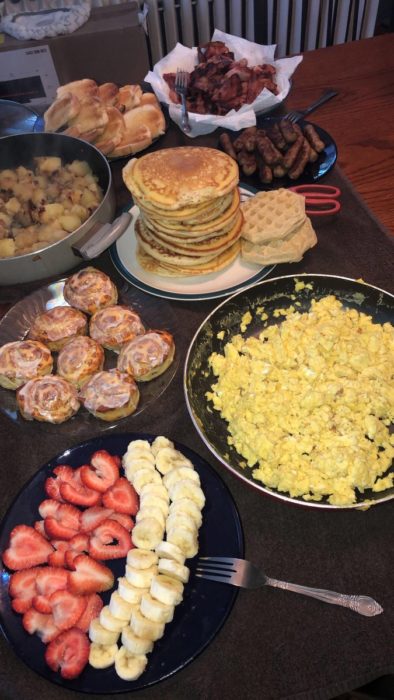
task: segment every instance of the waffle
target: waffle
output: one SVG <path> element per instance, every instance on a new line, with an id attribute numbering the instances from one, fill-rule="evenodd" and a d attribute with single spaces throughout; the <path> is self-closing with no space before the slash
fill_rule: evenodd
<path id="1" fill-rule="evenodd" d="M 277 190 L 260 192 L 246 201 L 241 206 L 244 217 L 244 222 L 242 230 L 242 237 L 254 244 L 259 244 L 278 239 L 286 238 L 300 226 L 305 220 L 305 200 L 303 196 L 282 188 Z"/>
<path id="2" fill-rule="evenodd" d="M 312 226 L 310 219 L 306 217 L 303 223 L 290 233 L 286 238 L 273 240 L 259 244 L 254 244 L 247 240 L 241 239 L 241 254 L 244 260 L 255 263 L 265 265 L 288 262 L 297 262 L 301 260 L 305 251 L 314 246 L 317 242 L 316 234 Z"/>

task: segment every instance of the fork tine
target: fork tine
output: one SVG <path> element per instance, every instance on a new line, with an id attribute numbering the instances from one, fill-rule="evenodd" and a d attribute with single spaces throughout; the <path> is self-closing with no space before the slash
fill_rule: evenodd
<path id="1" fill-rule="evenodd" d="M 195 576 L 202 579 L 214 581 L 222 583 L 227 583 L 227 584 L 240 586 L 240 584 L 233 581 L 230 577 L 226 577 L 208 574 L 209 573 L 196 573 Z"/>
<path id="2" fill-rule="evenodd" d="M 206 557 L 198 557 L 198 563 L 205 563 L 222 564 L 226 564 L 235 565 L 239 562 L 244 561 L 233 557 L 211 556 Z"/>

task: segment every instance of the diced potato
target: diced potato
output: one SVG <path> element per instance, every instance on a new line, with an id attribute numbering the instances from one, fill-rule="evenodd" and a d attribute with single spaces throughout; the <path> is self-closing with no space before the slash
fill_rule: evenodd
<path id="1" fill-rule="evenodd" d="M 48 203 L 43 207 L 43 211 L 39 213 L 39 218 L 42 223 L 48 223 L 62 216 L 64 212 L 64 208 L 62 204 L 54 203 Z"/>
<path id="2" fill-rule="evenodd" d="M 14 239 L 9 238 L 5 238 L 7 239 L 1 239 L 0 242 L 0 258 L 5 258 L 14 256 L 16 248 Z"/>
<path id="3" fill-rule="evenodd" d="M 53 173 L 60 170 L 62 166 L 61 158 L 53 156 L 49 157 L 44 157 L 35 159 L 37 163 L 38 171 L 41 173 Z"/>
<path id="4" fill-rule="evenodd" d="M 83 176 L 87 175 L 91 172 L 89 164 L 87 162 L 83 161 L 74 160 L 74 161 L 66 166 L 67 171 L 68 170 L 75 175 L 78 175 Z"/>
<path id="5" fill-rule="evenodd" d="M 80 218 L 74 214 L 65 214 L 59 218 L 59 223 L 62 228 L 66 231 L 71 232 L 75 230 L 80 226 L 82 222 Z"/>

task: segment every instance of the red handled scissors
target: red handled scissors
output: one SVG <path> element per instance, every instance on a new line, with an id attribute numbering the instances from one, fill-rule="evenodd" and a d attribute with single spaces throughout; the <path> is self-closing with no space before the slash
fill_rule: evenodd
<path id="1" fill-rule="evenodd" d="M 306 213 L 308 215 L 325 216 L 334 214 L 340 211 L 341 205 L 338 199 L 341 194 L 341 190 L 334 186 L 314 184 L 307 184 L 303 185 L 297 185 L 288 189 L 305 197 Z"/>

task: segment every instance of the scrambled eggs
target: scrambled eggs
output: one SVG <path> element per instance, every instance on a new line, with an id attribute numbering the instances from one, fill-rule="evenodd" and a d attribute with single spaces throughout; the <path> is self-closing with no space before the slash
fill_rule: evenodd
<path id="1" fill-rule="evenodd" d="M 325 496 L 332 505 L 350 505 L 356 501 L 356 489 L 362 493 L 368 488 L 379 492 L 394 485 L 394 473 L 384 474 L 390 468 L 394 455 L 394 435 L 390 435 L 389 428 L 394 419 L 394 385 L 393 381 L 394 327 L 388 323 L 380 325 L 372 322 L 370 317 L 353 309 L 345 309 L 334 296 L 327 296 L 318 301 L 313 299 L 309 313 L 301 313 L 293 306 L 276 314 L 287 317 L 279 324 L 264 328 L 258 337 L 244 338 L 239 334 L 224 346 L 224 354 L 213 353 L 208 360 L 217 380 L 206 395 L 228 424 L 228 441 L 253 469 L 253 477 L 267 486 L 303 499 L 319 501 Z"/>

